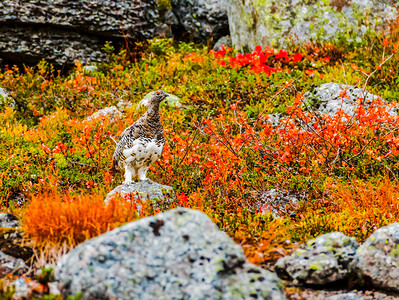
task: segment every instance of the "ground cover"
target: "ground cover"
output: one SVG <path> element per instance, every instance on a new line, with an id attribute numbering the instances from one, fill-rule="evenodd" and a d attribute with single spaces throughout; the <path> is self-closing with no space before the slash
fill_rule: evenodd
<path id="1" fill-rule="evenodd" d="M 67 74 L 60 74 L 44 61 L 34 68 L 5 67 L 0 73 L 0 84 L 9 90 L 12 97 L 2 99 L 0 110 L 0 189 L 1 211 L 13 213 L 21 218 L 28 244 L 35 246 L 42 265 L 56 256 L 50 249 L 66 249 L 129 221 L 157 213 L 162 208 L 149 205 L 129 205 L 119 200 L 104 208 L 102 201 L 106 194 L 123 181 L 122 175 L 112 170 L 111 159 L 115 144 L 114 139 L 146 110 L 137 105 L 147 92 L 162 89 L 179 97 L 186 109 L 163 106 L 161 111 L 166 140 L 166 145 L 161 159 L 152 166 L 148 175 L 154 181 L 173 186 L 179 197 L 169 207 L 183 206 L 200 210 L 209 215 L 216 224 L 242 246 L 249 260 L 254 263 L 267 266 L 278 258 L 291 252 L 300 243 L 324 233 L 337 230 L 363 241 L 376 229 L 398 220 L 399 191 L 399 117 L 377 106 L 366 108 L 360 104 L 351 119 L 340 112 L 333 116 L 316 114 L 305 109 L 302 102 L 303 94 L 326 82 L 336 82 L 363 87 L 392 104 L 399 97 L 397 38 L 393 35 L 383 38 L 376 35 L 362 45 L 308 44 L 302 47 L 293 46 L 285 50 L 257 47 L 253 53 L 242 54 L 227 48 L 214 52 L 205 47 L 163 39 L 150 40 L 139 56 L 132 57 L 127 49 L 115 54 L 110 44 L 105 47 L 110 61 L 99 65 L 96 71 L 89 71 L 77 61 L 75 68 Z M 280 188 L 307 195 L 306 201 L 279 218 L 262 212 L 257 195 L 272 188 Z M 112 120 L 105 118 L 85 119 L 99 109 L 117 104 L 120 100 L 134 104 L 121 119 Z M 274 126 L 267 120 L 272 113 L 282 113 L 281 126 Z M 14 200 L 23 195 L 22 203 Z"/>

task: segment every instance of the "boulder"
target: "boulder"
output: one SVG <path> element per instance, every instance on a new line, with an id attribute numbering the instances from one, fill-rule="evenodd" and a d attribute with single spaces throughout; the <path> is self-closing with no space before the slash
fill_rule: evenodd
<path id="1" fill-rule="evenodd" d="M 383 0 L 358 0 L 340 1 L 334 0 L 312 1 L 298 0 L 278 1 L 250 0 L 246 1 L 236 0 L 228 0 L 227 5 L 230 33 L 234 47 L 242 50 L 246 49 L 253 51 L 257 45 L 264 46 L 282 47 L 291 42 L 307 42 L 313 40 L 333 42 L 343 38 L 350 42 L 361 42 L 365 32 L 374 32 L 384 30 L 389 22 L 395 20 L 398 14 L 394 2 Z"/>
<path id="2" fill-rule="evenodd" d="M 159 35 L 172 36 L 171 25 L 166 23 L 171 19 L 164 16 L 169 11 L 160 5 L 161 1 L 125 0 L 110 1 L 106 0 L 96 0 L 92 1 L 78 0 L 65 1 L 61 0 L 23 0 L 19 1 L 5 0 L 0 2 L 0 55 L 10 61 L 29 63 L 36 63 L 42 58 L 59 66 L 73 65 L 75 58 L 85 62 L 92 61 L 102 61 L 107 57 L 102 49 L 106 41 L 122 42 L 126 39 L 142 40 L 152 38 Z"/>
<path id="3" fill-rule="evenodd" d="M 227 0 L 199 0 L 187 1 L 171 0 L 173 11 L 179 21 L 180 25 L 184 28 L 184 30 L 198 42 L 208 42 L 208 40 L 212 39 L 216 42 L 221 37 L 229 34 L 229 27 L 227 15 Z"/>
<path id="4" fill-rule="evenodd" d="M 118 195 L 123 198 L 130 202 L 134 199 L 147 201 L 148 200 L 152 201 L 154 204 L 165 201 L 167 202 L 170 200 L 167 198 L 173 198 L 173 188 L 169 186 L 160 184 L 149 180 L 127 183 L 118 186 L 108 193 L 104 201 L 107 206 L 109 204 L 110 200 L 118 196 Z"/>
<path id="5" fill-rule="evenodd" d="M 275 266 L 275 269 L 280 278 L 288 281 L 292 281 L 293 284 L 300 285 L 306 284 L 311 285 L 322 285 L 342 280 L 347 279 L 349 274 L 348 266 L 354 256 L 359 245 L 354 238 L 346 236 L 338 231 L 332 233 L 324 234 L 313 240 L 308 241 L 304 247 L 295 251 L 292 255 L 280 258 Z"/>
<path id="6" fill-rule="evenodd" d="M 246 261 L 242 248 L 236 244 L 209 219 L 204 213 L 184 208 L 178 208 L 130 223 L 81 244 L 60 259 L 55 270 L 55 275 L 64 297 L 81 293 L 82 297 L 88 299 L 235 299 L 285 299 L 280 282 L 276 275 Z"/>
<path id="7" fill-rule="evenodd" d="M 399 293 L 399 223 L 394 223 L 388 226 L 383 227 L 375 231 L 359 248 L 350 266 L 352 271 L 356 274 L 361 284 L 369 286 L 371 285 L 377 288 L 391 290 Z"/>

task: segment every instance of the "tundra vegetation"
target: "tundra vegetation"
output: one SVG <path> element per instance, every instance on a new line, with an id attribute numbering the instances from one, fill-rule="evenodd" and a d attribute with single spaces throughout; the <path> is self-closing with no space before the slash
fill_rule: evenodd
<path id="1" fill-rule="evenodd" d="M 338 231 L 362 241 L 378 228 L 397 221 L 399 217 L 399 117 L 375 103 L 364 105 L 361 98 L 352 118 L 340 110 L 334 115 L 320 115 L 302 103 L 303 95 L 324 83 L 335 82 L 364 88 L 393 106 L 399 97 L 398 26 L 389 32 L 367 36 L 361 43 L 353 42 L 292 44 L 284 50 L 258 47 L 251 53 L 243 53 L 227 48 L 214 52 L 205 46 L 165 39 L 155 39 L 136 45 L 134 53 L 127 48 L 117 53 L 109 43 L 104 47 L 109 61 L 98 64 L 96 70 L 88 70 L 79 62 L 66 74 L 62 74 L 44 60 L 35 67 L 4 66 L 0 72 L 0 84 L 11 94 L 0 98 L 0 188 L 1 211 L 12 213 L 21 219 L 26 244 L 36 248 L 35 266 L 41 267 L 78 244 L 123 224 L 173 207 L 184 206 L 205 212 L 218 226 L 242 246 L 250 262 L 265 266 L 292 252 L 300 243 L 328 232 Z M 130 203 L 118 198 L 105 207 L 103 203 L 106 194 L 123 181 L 123 174 L 114 172 L 111 167 L 111 159 L 115 146 L 114 139 L 146 110 L 137 104 L 149 91 L 162 89 L 181 98 L 182 108 L 162 106 L 161 112 L 166 141 L 162 158 L 152 166 L 147 176 L 158 183 L 173 186 L 177 199 L 163 206 L 137 200 Z M 306 194 L 306 200 L 295 205 L 278 219 L 260 205 L 259 194 L 273 188 Z M 111 120 L 105 117 L 86 119 L 100 109 L 114 105 L 121 101 L 134 103 L 121 118 Z M 267 120 L 275 113 L 281 114 L 280 124 L 276 127 Z"/>

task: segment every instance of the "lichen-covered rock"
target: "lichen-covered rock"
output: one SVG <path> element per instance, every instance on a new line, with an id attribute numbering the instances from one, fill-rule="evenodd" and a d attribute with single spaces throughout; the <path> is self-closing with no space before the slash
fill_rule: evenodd
<path id="1" fill-rule="evenodd" d="M 365 90 L 364 89 L 342 84 L 334 83 L 325 83 L 315 89 L 316 90 L 307 92 L 304 96 L 304 107 L 313 112 L 317 112 L 319 114 L 328 114 L 332 116 L 340 110 L 351 117 L 355 115 L 356 109 L 360 103 L 367 107 L 374 105 L 384 108 L 392 115 L 396 115 L 397 108 L 391 108 L 387 106 L 385 102 L 381 99 L 381 104 L 377 103 L 380 97 L 372 94 Z"/>
<path id="2" fill-rule="evenodd" d="M 122 117 L 122 113 L 114 106 L 110 106 L 112 107 L 107 107 L 96 112 L 87 118 L 88 121 L 95 119 L 103 117 L 111 120 L 112 121 L 113 121 Z"/>
<path id="3" fill-rule="evenodd" d="M 296 250 L 292 255 L 280 258 L 275 266 L 275 269 L 280 278 L 293 282 L 293 284 L 310 284 L 321 285 L 344 279 L 349 275 L 348 265 L 352 260 L 359 245 L 354 238 L 346 236 L 339 232 L 335 232 L 322 235 L 315 239 L 307 242 L 304 248 Z"/>
<path id="4" fill-rule="evenodd" d="M 368 31 L 377 31 L 385 29 L 390 20 L 394 20 L 398 14 L 392 1 L 380 0 L 352 0 L 344 1 L 330 0 L 316 1 L 294 0 L 285 1 L 257 0 L 242 1 L 238 0 L 229 0 L 227 6 L 230 31 L 233 43 L 236 48 L 243 49 L 247 48 L 252 51 L 257 45 L 280 47 L 286 45 L 291 40 L 305 42 L 312 40 L 326 40 L 330 42 L 340 38 L 344 38 L 349 41 L 361 41 L 363 35 Z"/>
<path id="5" fill-rule="evenodd" d="M 105 204 L 108 205 L 109 201 L 114 198 L 118 195 L 126 200 L 131 201 L 131 199 L 150 200 L 155 203 L 161 200 L 167 200 L 167 197 L 171 197 L 173 193 L 173 188 L 169 186 L 160 184 L 149 180 L 127 183 L 118 186 L 108 193 L 105 200 Z"/>
<path id="6" fill-rule="evenodd" d="M 7 107 L 15 108 L 15 102 L 13 98 L 11 97 L 10 96 L 6 89 L 0 87 L 0 111 Z"/>
<path id="7" fill-rule="evenodd" d="M 352 271 L 356 274 L 362 284 L 371 284 L 377 288 L 392 290 L 398 292 L 399 292 L 399 223 L 394 223 L 388 226 L 383 227 L 375 231 L 359 248 L 350 266 Z"/>
<path id="8" fill-rule="evenodd" d="M 229 30 L 226 5 L 227 7 L 227 0 L 200 0 L 186 1 L 172 0 L 173 11 L 178 19 L 180 24 L 188 34 L 194 37 L 195 41 L 206 42 L 212 38 L 216 42 L 219 38 L 228 34 Z"/>
<path id="9" fill-rule="evenodd" d="M 370 93 L 366 90 L 352 86 L 336 83 L 325 83 L 311 91 L 306 92 L 303 98 L 303 102 L 302 106 L 306 114 L 308 112 L 310 117 L 318 116 L 320 117 L 325 114 L 332 116 L 336 115 L 341 110 L 343 113 L 341 120 L 346 122 L 350 118 L 357 115 L 359 111 L 359 105 L 363 105 L 366 110 L 365 114 L 369 113 L 366 108 L 375 108 L 384 109 L 389 114 L 393 116 L 397 115 L 399 107 L 397 104 L 389 104 L 378 96 Z M 285 115 L 277 114 L 273 114 L 268 117 L 267 121 L 276 127 L 281 125 L 280 120 Z M 303 124 L 305 129 L 309 127 Z M 383 120 L 377 120 L 380 122 Z"/>
<path id="10" fill-rule="evenodd" d="M 77 0 L 66 1 L 62 0 L 23 0 L 19 1 L 5 0 L 0 2 L 0 56 L 13 61 L 28 63 L 36 63 L 42 58 L 60 66 L 73 64 L 75 59 L 85 61 L 102 61 L 107 57 L 102 49 L 106 41 L 123 41 L 125 37 L 135 39 L 148 39 L 160 35 L 166 35 L 171 36 L 171 27 L 166 23 L 170 18 L 165 18 L 166 11 L 161 10 L 155 0 L 146 1 L 140 0 L 119 0 L 115 1 L 103 0 L 95 0 L 91 1 Z"/>
<path id="11" fill-rule="evenodd" d="M 128 224 L 81 244 L 60 259 L 54 274 L 60 285 L 63 296 L 82 294 L 83 298 L 90 299 L 230 299 L 285 299 L 279 279 L 273 274 L 247 262 L 241 247 L 235 243 L 204 214 L 198 211 L 182 208 L 177 208 L 153 217 L 148 217 Z"/>

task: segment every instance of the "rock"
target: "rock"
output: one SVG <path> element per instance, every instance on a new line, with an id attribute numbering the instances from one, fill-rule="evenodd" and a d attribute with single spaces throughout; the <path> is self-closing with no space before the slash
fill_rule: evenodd
<path id="1" fill-rule="evenodd" d="M 380 98 L 379 96 L 372 94 L 361 88 L 357 88 L 353 86 L 346 85 L 335 83 L 325 83 L 318 87 L 312 92 L 307 92 L 304 96 L 304 105 L 309 111 L 316 112 L 319 114 L 328 114 L 332 116 L 338 112 L 338 110 L 342 109 L 344 113 L 348 114 L 349 116 L 353 116 L 357 107 L 357 99 L 363 99 L 361 103 L 368 107 L 369 107 L 371 103 Z M 395 115 L 397 109 L 390 110 L 390 108 L 383 102 L 382 107 L 386 108 L 391 115 Z"/>
<path id="2" fill-rule="evenodd" d="M 300 201 L 306 201 L 306 194 L 304 193 L 299 194 L 286 190 L 274 189 L 269 190 L 261 192 L 256 192 L 252 193 L 257 200 L 255 206 L 256 209 L 260 209 L 260 211 L 264 214 L 270 211 L 273 214 L 274 218 L 278 218 L 284 216 L 282 215 L 288 214 L 297 207 Z"/>
<path id="3" fill-rule="evenodd" d="M 219 39 L 215 44 L 213 48 L 214 51 L 218 51 L 222 50 L 221 46 L 227 47 L 230 48 L 232 47 L 232 41 L 230 36 L 228 35 L 229 36 L 224 36 Z"/>
<path id="4" fill-rule="evenodd" d="M 26 278 L 19 278 L 13 282 L 12 285 L 14 286 L 15 290 L 14 294 L 13 295 L 13 299 L 27 299 L 30 293 L 30 289 L 27 282 Z"/>
<path id="5" fill-rule="evenodd" d="M 146 200 L 150 200 L 154 203 L 161 202 L 165 201 L 168 202 L 168 197 L 173 197 L 173 188 L 169 186 L 160 184 L 149 180 L 144 180 L 146 181 L 132 182 L 127 184 L 123 184 L 118 186 L 108 193 L 104 202 L 108 206 L 109 201 L 119 195 L 131 202 L 132 197 L 135 199 Z"/>
<path id="6" fill-rule="evenodd" d="M 198 42 L 208 42 L 208 40 L 212 39 L 216 41 L 221 37 L 229 34 L 229 29 L 226 6 L 227 6 L 227 0 L 201 0 L 187 1 L 171 0 L 173 11 L 184 30 Z"/>
<path id="7" fill-rule="evenodd" d="M 11 214 L 7 213 L 0 213 L 0 227 L 14 228 L 18 228 L 20 226 L 18 218 Z"/>
<path id="8" fill-rule="evenodd" d="M 117 103 L 117 109 L 124 112 L 129 109 L 133 106 L 133 103 L 129 101 L 121 100 Z"/>
<path id="9" fill-rule="evenodd" d="M 332 233 L 324 234 L 313 240 L 308 241 L 303 249 L 296 250 L 292 255 L 280 258 L 275 266 L 275 269 L 280 278 L 290 281 L 294 284 L 299 285 L 307 284 L 312 285 L 322 285 L 340 280 L 347 279 L 349 274 L 348 266 L 354 256 L 359 245 L 354 238 L 346 236 L 338 231 Z"/>
<path id="10" fill-rule="evenodd" d="M 172 94 L 168 94 L 170 95 L 163 101 L 165 102 L 166 100 L 167 105 L 171 107 L 176 107 L 183 108 L 183 106 L 180 101 L 180 98 Z M 139 107 L 145 105 L 143 106 L 148 106 L 153 93 L 156 91 L 154 91 L 146 94 L 143 99 L 139 102 Z"/>
<path id="11" fill-rule="evenodd" d="M 377 288 L 391 290 L 399 293 L 399 223 L 394 223 L 388 226 L 383 227 L 375 231 L 359 248 L 350 266 L 352 271 L 356 274 L 361 284 L 368 286 L 372 285 Z"/>
<path id="12" fill-rule="evenodd" d="M 110 106 L 112 107 L 107 107 L 96 112 L 87 118 L 88 121 L 95 120 L 93 119 L 104 117 L 113 121 L 122 117 L 122 113 L 114 106 Z"/>
<path id="13" fill-rule="evenodd" d="M 338 294 L 323 298 L 323 299 L 328 300 L 361 300 L 365 299 L 364 297 L 356 293 L 352 292 L 347 292 L 349 293 L 342 293 Z"/>
<path id="14" fill-rule="evenodd" d="M 306 92 L 303 98 L 303 102 L 302 106 L 304 110 L 310 113 L 310 117 L 315 120 L 314 116 L 319 116 L 326 114 L 333 116 L 340 110 L 341 110 L 350 117 L 354 116 L 360 103 L 366 108 L 376 107 L 385 109 L 389 114 L 393 116 L 397 115 L 399 108 L 398 104 L 392 108 L 388 106 L 386 101 L 382 100 L 379 96 L 370 93 L 364 89 L 342 84 L 334 83 L 325 83 L 311 91 Z M 269 114 L 267 121 L 275 127 L 280 126 L 280 119 L 287 116 L 279 113 L 276 114 Z M 348 121 L 347 116 L 342 116 L 342 121 Z M 304 128 L 310 127 L 301 122 Z M 363 99 L 362 102 L 358 100 Z"/>
<path id="15" fill-rule="evenodd" d="M 257 45 L 265 46 L 282 47 L 293 42 L 308 42 L 312 40 L 333 42 L 341 39 L 345 39 L 350 42 L 360 42 L 367 31 L 375 32 L 385 30 L 389 22 L 395 20 L 398 14 L 393 2 L 382 0 L 363 0 L 341 1 L 332 0 L 316 1 L 290 0 L 286 1 L 254 0 L 243 1 L 239 0 L 229 0 L 227 4 L 227 8 L 231 38 L 235 48 L 243 50 L 247 49 L 253 51 Z"/>
<path id="16" fill-rule="evenodd" d="M 132 299 L 132 294 L 138 299 L 159 299 L 163 298 L 176 299 L 285 299 L 280 282 L 276 275 L 246 261 L 242 248 L 236 244 L 203 213 L 185 208 L 178 208 L 157 215 L 132 222 L 81 244 L 60 259 L 55 270 L 55 275 L 64 297 L 81 293 L 84 299 Z"/>
<path id="17" fill-rule="evenodd" d="M 92 74 L 98 71 L 98 67 L 95 65 L 87 65 L 83 67 L 83 70 L 84 74 Z"/>
<path id="18" fill-rule="evenodd" d="M 14 99 L 13 98 L 9 96 L 9 94 L 6 89 L 0 87 L 0 110 L 4 109 L 5 107 L 9 107 L 14 108 L 16 104 Z"/>
<path id="19" fill-rule="evenodd" d="M 11 273 L 15 275 L 21 275 L 27 272 L 28 268 L 24 261 L 22 259 L 13 257 L 13 256 L 8 255 L 1 251 L 0 252 L 0 278 L 2 278 L 6 276 L 10 273 Z"/>
<path id="20" fill-rule="evenodd" d="M 73 65 L 75 59 L 81 60 L 86 63 L 106 60 L 106 55 L 102 49 L 106 41 L 123 42 L 127 39 L 140 40 L 149 39 L 159 35 L 172 36 L 171 24 L 166 23 L 171 19 L 163 15 L 168 12 L 157 4 L 162 1 L 124 0 L 111 1 L 107 0 L 95 0 L 91 1 L 79 0 L 66 1 L 62 0 L 23 0 L 16 2 L 12 0 L 5 0 L 0 2 L 0 55 L 4 58 L 19 63 L 37 63 L 42 58 L 58 66 Z"/>
<path id="21" fill-rule="evenodd" d="M 34 254 L 31 248 L 26 246 L 22 246 L 23 236 L 23 232 L 17 229 L 8 227 L 0 227 L 0 251 L 6 255 L 11 256 L 16 259 L 20 259 L 26 262 L 26 263 L 30 262 L 30 261 Z M 5 226 L 6 225 L 12 225 L 14 226 L 19 223 L 11 224 L 15 221 L 6 222 Z"/>

